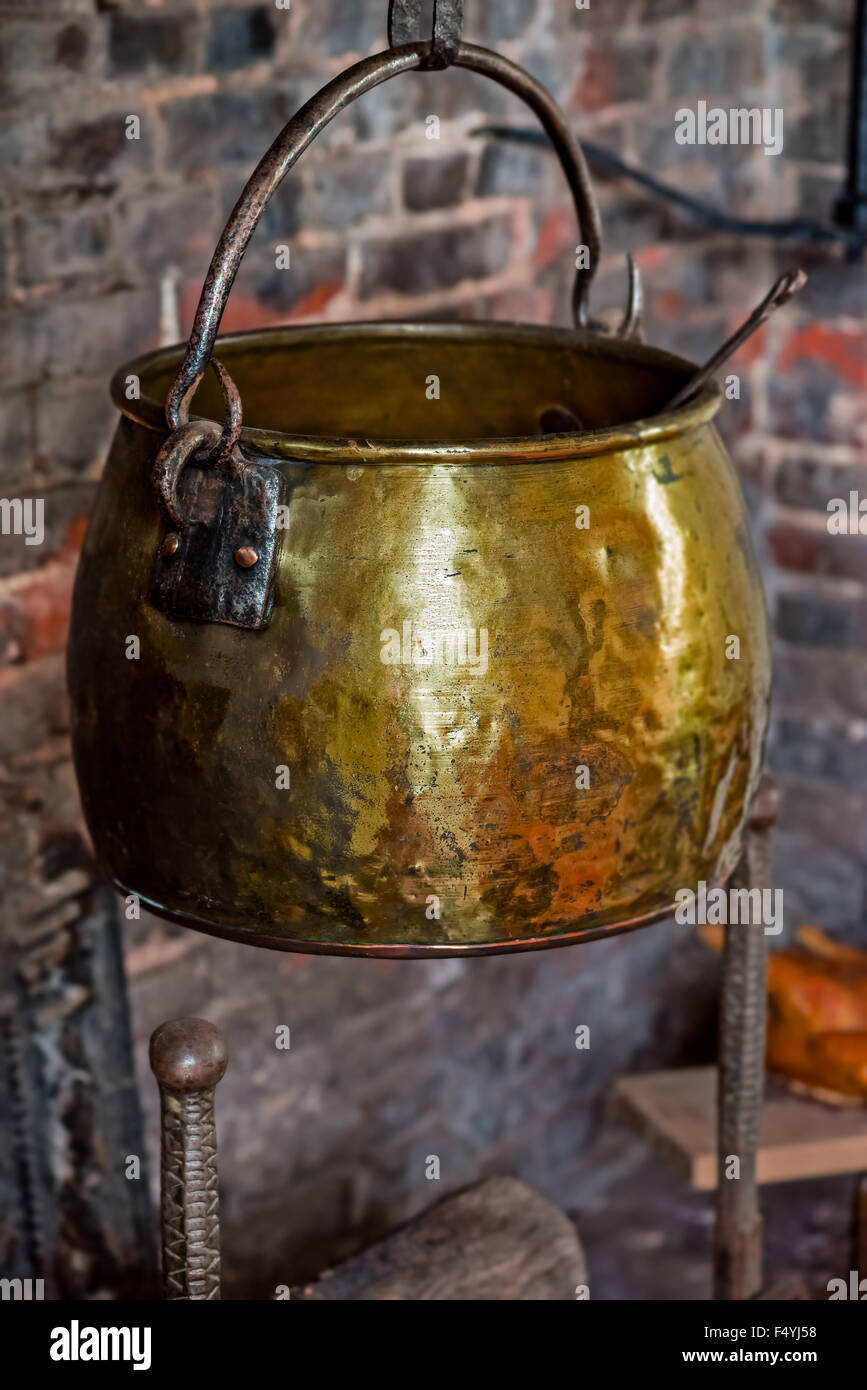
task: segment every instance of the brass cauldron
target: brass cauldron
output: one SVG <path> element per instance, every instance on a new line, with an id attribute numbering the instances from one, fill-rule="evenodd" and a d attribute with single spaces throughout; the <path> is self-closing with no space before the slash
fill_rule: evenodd
<path id="1" fill-rule="evenodd" d="M 672 412 L 663 407 L 696 370 L 691 364 L 633 341 L 631 313 L 617 338 L 594 332 L 586 296 L 599 251 L 598 220 L 581 154 L 545 90 L 496 54 L 461 44 L 451 60 L 493 77 L 528 100 L 556 145 L 572 189 L 592 267 L 577 274 L 575 331 L 508 325 L 376 324 L 294 327 L 221 339 L 215 374 L 203 380 L 234 273 L 267 198 L 318 130 L 355 95 L 430 58 L 431 45 L 414 42 L 362 62 L 331 84 L 290 122 L 252 177 L 216 250 L 188 348 L 158 351 L 119 370 L 112 388 L 122 414 L 80 560 L 69 654 L 75 755 L 84 808 L 100 864 L 117 885 L 165 916 L 211 933 L 286 950 L 407 955 L 504 950 L 559 944 L 639 925 L 669 912 L 676 888 L 723 881 L 733 867 L 761 759 L 770 676 L 764 599 L 738 483 L 712 421 L 721 399 L 715 386 Z M 188 420 L 189 400 L 201 381 L 197 419 Z"/>

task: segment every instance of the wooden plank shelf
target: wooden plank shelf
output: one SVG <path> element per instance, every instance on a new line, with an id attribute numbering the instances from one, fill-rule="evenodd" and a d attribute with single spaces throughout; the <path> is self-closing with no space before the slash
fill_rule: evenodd
<path id="1" fill-rule="evenodd" d="M 704 1067 L 644 1073 L 618 1079 L 611 1094 L 613 1113 L 641 1133 L 654 1149 L 686 1178 L 695 1190 L 710 1191 L 717 1186 L 716 1130 L 716 1067 Z M 757 1165 L 757 1182 L 764 1184 L 867 1170 L 867 1107 L 839 1107 L 793 1093 L 773 1082 L 768 1088 L 762 1115 Z"/>

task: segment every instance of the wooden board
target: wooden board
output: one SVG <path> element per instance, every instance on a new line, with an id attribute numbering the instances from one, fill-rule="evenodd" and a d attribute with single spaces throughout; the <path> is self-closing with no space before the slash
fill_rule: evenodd
<path id="1" fill-rule="evenodd" d="M 716 1143 L 716 1068 L 706 1067 L 647 1073 L 621 1078 L 612 1089 L 613 1112 L 637 1129 L 660 1154 L 688 1179 L 695 1190 L 708 1191 L 716 1188 L 717 1170 Z M 758 1181 L 763 1184 L 867 1170 L 867 1108 L 854 1109 L 833 1107 L 803 1096 L 794 1095 L 772 1082 L 768 1089 L 763 1112 L 757 1166 Z"/>
<path id="2" fill-rule="evenodd" d="M 410 1223 L 322 1276 L 312 1285 L 290 1291 L 292 1299 L 312 1301 L 575 1301 L 577 1285 L 587 1285 L 586 1265 L 575 1227 L 560 1210 L 520 1181 L 496 1177 L 442 1201 Z"/>

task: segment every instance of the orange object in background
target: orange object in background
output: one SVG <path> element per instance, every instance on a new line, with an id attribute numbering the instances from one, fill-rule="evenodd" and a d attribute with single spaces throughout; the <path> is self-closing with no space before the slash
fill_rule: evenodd
<path id="1" fill-rule="evenodd" d="M 768 1023 L 766 1057 L 769 1070 L 818 1093 L 822 1099 L 867 1103 L 867 952 L 835 942 L 816 927 L 802 927 L 797 935 L 798 946 L 770 955 L 768 971 Z"/>
<path id="2" fill-rule="evenodd" d="M 796 935 L 798 945 L 769 955 L 766 1060 L 768 1070 L 794 1088 L 831 1103 L 856 1105 L 867 1103 L 867 952 L 833 940 L 816 926 L 801 926 Z M 718 951 L 722 950 L 724 928 L 709 923 L 699 931 L 703 942 Z"/>

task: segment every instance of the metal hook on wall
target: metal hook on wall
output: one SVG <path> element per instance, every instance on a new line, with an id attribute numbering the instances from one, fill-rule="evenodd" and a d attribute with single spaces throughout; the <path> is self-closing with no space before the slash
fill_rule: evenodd
<path id="1" fill-rule="evenodd" d="M 455 60 L 461 43 L 464 15 L 464 0 L 434 0 L 433 11 L 433 28 L 430 55 L 421 66 L 430 69 L 440 69 L 450 66 Z M 389 45 L 393 48 L 425 40 L 422 30 L 422 0 L 389 0 L 388 33 Z"/>

